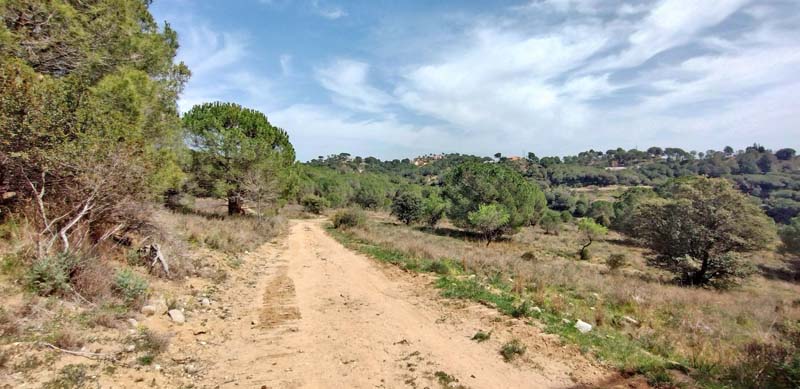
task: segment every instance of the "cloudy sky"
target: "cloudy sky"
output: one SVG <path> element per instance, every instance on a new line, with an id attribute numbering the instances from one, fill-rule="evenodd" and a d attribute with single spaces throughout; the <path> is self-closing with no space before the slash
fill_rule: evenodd
<path id="1" fill-rule="evenodd" d="M 739 148 L 757 142 L 773 148 L 800 146 L 800 0 L 672 0 L 619 2 L 610 0 L 430 1 L 346 0 L 156 0 L 151 9 L 157 20 L 169 22 L 180 34 L 180 57 L 194 73 L 180 102 L 182 112 L 204 101 L 230 101 L 263 111 L 272 123 L 287 130 L 301 160 L 340 152 L 384 158 L 404 158 L 432 152 L 521 155 L 533 150 L 538 155 L 564 155 L 594 149 L 672 146 L 701 151 L 730 145 Z"/>

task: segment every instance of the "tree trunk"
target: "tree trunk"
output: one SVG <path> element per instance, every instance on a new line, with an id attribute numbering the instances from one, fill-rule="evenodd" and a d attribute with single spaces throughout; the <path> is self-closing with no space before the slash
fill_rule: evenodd
<path id="1" fill-rule="evenodd" d="M 709 259 L 707 257 L 702 260 L 701 267 L 692 277 L 692 281 L 694 285 L 702 285 L 706 283 L 705 276 L 708 270 Z"/>
<path id="2" fill-rule="evenodd" d="M 245 214 L 244 205 L 244 198 L 240 195 L 235 193 L 229 195 L 228 200 L 228 215 L 241 215 Z"/>

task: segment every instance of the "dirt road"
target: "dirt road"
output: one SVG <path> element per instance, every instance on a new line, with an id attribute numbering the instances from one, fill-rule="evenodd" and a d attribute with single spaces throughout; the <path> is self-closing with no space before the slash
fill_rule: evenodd
<path id="1" fill-rule="evenodd" d="M 450 382 L 450 387 L 489 388 L 548 388 L 604 385 L 614 381 L 613 374 L 531 325 L 499 315 L 493 310 L 477 304 L 441 299 L 430 284 L 433 278 L 406 273 L 348 250 L 325 233 L 322 220 L 291 221 L 289 235 L 248 255 L 240 269 L 241 279 L 231 281 L 232 287 L 219 296 L 220 305 L 210 314 L 196 314 L 176 330 L 169 357 L 183 364 L 186 374 L 175 373 L 201 387 L 286 388 L 437 388 Z M 518 360 L 508 363 L 499 355 L 500 347 L 511 338 L 521 339 L 528 351 Z M 479 343 L 470 339 L 478 330 L 493 331 L 490 340 Z"/>

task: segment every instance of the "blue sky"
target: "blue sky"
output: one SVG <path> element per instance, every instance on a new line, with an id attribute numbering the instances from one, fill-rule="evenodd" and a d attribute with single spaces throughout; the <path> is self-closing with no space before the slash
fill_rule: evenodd
<path id="1" fill-rule="evenodd" d="M 182 111 L 205 101 L 230 101 L 263 111 L 272 123 L 287 130 L 301 160 L 341 152 L 383 158 L 400 158 L 439 152 L 522 155 L 532 150 L 539 155 L 563 155 L 593 149 L 671 146 L 700 151 L 730 145 L 738 149 L 757 141 L 771 148 L 800 147 L 800 5 L 797 0 L 669 0 L 620 2 L 611 0 L 432 1 L 254 0 L 156 0 L 151 9 L 157 20 L 169 22 L 180 35 L 179 59 L 187 63 L 194 73 L 179 103 Z"/>

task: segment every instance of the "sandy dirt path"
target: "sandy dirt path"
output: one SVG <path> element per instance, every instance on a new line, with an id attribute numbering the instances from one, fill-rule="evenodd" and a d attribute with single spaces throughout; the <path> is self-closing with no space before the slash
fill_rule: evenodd
<path id="1" fill-rule="evenodd" d="M 266 245 L 246 258 L 238 280 L 220 296 L 221 306 L 205 314 L 197 314 L 176 330 L 169 357 L 183 365 L 185 373 L 173 369 L 173 374 L 185 384 L 188 377 L 198 387 L 294 388 L 439 388 L 452 377 L 451 387 L 486 388 L 551 388 L 609 386 L 617 382 L 616 375 L 584 357 L 574 348 L 563 346 L 557 338 L 544 334 L 535 326 L 502 316 L 492 309 L 476 304 L 439 298 L 429 276 L 410 274 L 350 251 L 326 234 L 322 220 L 291 220 L 289 235 L 275 243 Z M 498 352 L 503 343 L 513 338 L 521 340 L 527 347 L 526 355 L 511 363 L 505 362 Z M 470 340 L 477 330 L 493 331 L 491 339 L 481 343 Z"/>

